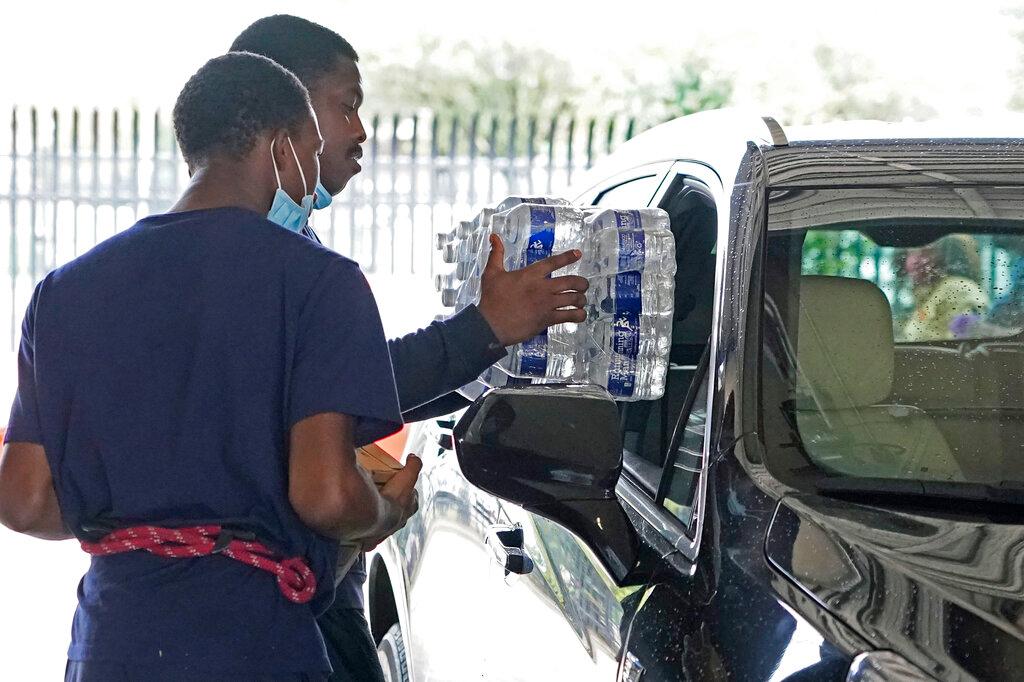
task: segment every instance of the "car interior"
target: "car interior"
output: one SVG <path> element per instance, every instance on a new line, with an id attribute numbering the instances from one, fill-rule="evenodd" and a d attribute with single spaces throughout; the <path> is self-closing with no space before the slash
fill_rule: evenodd
<path id="1" fill-rule="evenodd" d="M 912 403 L 892 401 L 894 354 L 892 315 L 889 304 L 882 291 L 871 282 L 850 278 L 804 275 L 800 279 L 797 395 L 793 411 L 797 429 L 807 455 L 822 469 L 858 476 L 917 479 L 962 480 L 962 473 L 941 433 L 926 412 Z"/>
<path id="2" fill-rule="evenodd" d="M 987 483 L 1022 480 L 1020 466 L 1024 439 L 1024 317 L 1019 317 L 1024 291 L 1010 276 L 1016 262 L 1024 262 L 1024 237 L 920 226 L 896 225 L 883 229 L 814 231 L 798 230 L 769 234 L 766 258 L 762 419 L 774 461 L 790 472 L 806 471 L 808 462 L 830 475 Z M 810 244 L 821 242 L 822 234 L 834 243 L 853 245 L 854 260 L 836 272 L 832 263 L 843 260 L 815 261 Z M 972 245 L 965 261 L 975 270 L 968 278 L 956 261 L 936 256 L 949 240 Z M 865 236 L 880 247 L 872 253 L 861 252 Z"/>

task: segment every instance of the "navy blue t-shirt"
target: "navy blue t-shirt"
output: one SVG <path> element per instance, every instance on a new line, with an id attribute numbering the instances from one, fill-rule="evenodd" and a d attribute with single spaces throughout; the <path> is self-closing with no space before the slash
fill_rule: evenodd
<path id="1" fill-rule="evenodd" d="M 134 661 L 239 674 L 329 670 L 315 618 L 332 600 L 337 544 L 302 524 L 287 499 L 287 433 L 296 422 L 320 412 L 343 413 L 357 417 L 356 442 L 363 445 L 398 430 L 401 420 L 391 364 L 376 305 L 366 281 L 355 263 L 248 210 L 226 208 L 150 216 L 50 274 L 37 287 L 25 317 L 19 361 L 19 386 L 5 440 L 43 444 L 64 519 L 76 536 L 97 520 L 174 526 L 219 521 L 254 529 L 259 539 L 288 556 L 305 556 L 317 576 L 318 590 L 313 602 L 301 606 L 285 599 L 271 574 L 219 555 L 190 559 L 162 558 L 140 551 L 93 559 L 80 585 L 69 656 L 74 660 Z"/>

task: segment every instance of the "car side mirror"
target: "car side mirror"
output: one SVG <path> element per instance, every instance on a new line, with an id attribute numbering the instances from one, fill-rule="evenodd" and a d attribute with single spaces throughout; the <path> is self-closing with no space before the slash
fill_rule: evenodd
<path id="1" fill-rule="evenodd" d="M 585 540 L 617 582 L 623 580 L 638 560 L 638 537 L 614 491 L 622 470 L 622 446 L 617 405 L 606 392 L 591 386 L 536 385 L 492 390 L 479 398 L 466 412 L 454 429 L 457 456 L 466 480 L 489 493 L 557 522 Z"/>

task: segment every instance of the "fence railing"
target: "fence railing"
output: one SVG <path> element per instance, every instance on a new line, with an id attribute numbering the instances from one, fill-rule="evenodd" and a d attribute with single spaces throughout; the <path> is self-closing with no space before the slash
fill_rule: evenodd
<path id="1" fill-rule="evenodd" d="M 519 119 L 486 114 L 442 118 L 427 112 L 410 115 L 369 115 L 362 170 L 325 213 L 315 215 L 312 223 L 326 244 L 359 262 L 368 273 L 431 275 L 434 267 L 433 234 L 470 215 L 477 207 L 512 193 L 559 193 L 582 171 L 636 132 L 636 121 L 619 116 L 581 121 L 569 116 Z M 6 238 L 9 248 L 0 250 L 0 267 L 8 274 L 6 296 L 0 297 L 0 315 L 10 321 L 10 345 L 15 348 L 21 317 L 35 283 L 49 271 L 83 253 L 98 242 L 134 224 L 142 216 L 167 210 L 187 184 L 187 172 L 178 153 L 168 117 L 157 110 L 64 111 L 15 108 L 11 113 L 8 138 L 0 134 L 0 238 Z"/>

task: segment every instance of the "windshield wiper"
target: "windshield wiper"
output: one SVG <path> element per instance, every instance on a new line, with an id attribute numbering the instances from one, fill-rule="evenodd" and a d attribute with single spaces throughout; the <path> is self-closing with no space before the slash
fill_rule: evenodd
<path id="1" fill-rule="evenodd" d="M 951 499 L 993 505 L 1024 505 L 1024 481 L 1005 481 L 988 484 L 969 482 L 863 477 L 816 478 L 812 485 L 820 495 L 841 498 L 853 501 L 861 501 L 867 498 L 884 498 L 887 505 L 904 499 L 907 504 L 931 504 Z"/>

